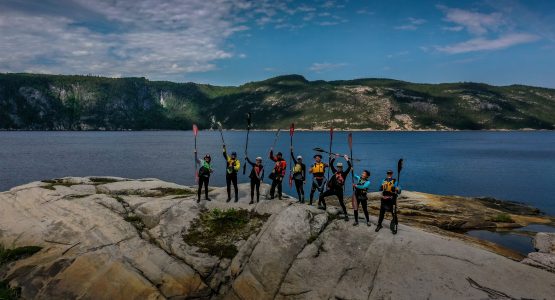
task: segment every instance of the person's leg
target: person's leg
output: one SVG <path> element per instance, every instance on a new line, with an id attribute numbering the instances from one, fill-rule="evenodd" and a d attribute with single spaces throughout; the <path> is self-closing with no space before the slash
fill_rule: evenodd
<path id="1" fill-rule="evenodd" d="M 237 174 L 234 174 L 232 177 L 232 181 L 235 193 L 235 202 L 238 202 L 238 188 L 237 181 L 238 183 L 237 176 L 238 178 Z"/>
<path id="2" fill-rule="evenodd" d="M 280 180 L 279 180 L 277 188 L 278 194 L 279 201 L 280 200 L 282 200 L 282 192 L 283 178 Z"/>
<path id="3" fill-rule="evenodd" d="M 302 180 L 296 180 L 295 178 L 295 187 L 298 195 L 298 199 L 301 203 L 303 202 L 302 195 L 303 194 L 302 189 Z"/>
<path id="4" fill-rule="evenodd" d="M 257 202 L 259 202 L 260 196 L 260 190 L 261 180 L 256 180 L 255 184 L 256 186 L 256 192 L 257 198 Z"/>
<path id="5" fill-rule="evenodd" d="M 326 209 L 326 205 L 325 198 L 326 197 L 330 196 L 334 194 L 333 191 L 329 190 L 326 191 L 321 193 L 320 192 L 319 199 L 319 204 L 321 204 L 322 205 L 318 207 L 320 208 L 321 206 L 321 208 Z"/>
<path id="6" fill-rule="evenodd" d="M 208 196 L 209 189 L 208 188 L 209 184 L 209 180 L 210 178 L 208 177 L 204 179 L 204 184 L 205 200 L 211 201 L 210 200 Z"/>
<path id="7" fill-rule="evenodd" d="M 275 179 L 273 180 L 272 181 L 272 182 L 270 190 L 270 199 L 274 199 L 275 191 L 277 184 L 277 180 Z"/>
<path id="8" fill-rule="evenodd" d="M 311 189 L 309 197 L 310 201 L 310 205 L 312 205 L 313 201 L 314 194 L 317 188 L 317 184 L 313 181 L 311 187 Z"/>
<path id="9" fill-rule="evenodd" d="M 230 194 L 231 190 L 230 191 L 231 187 L 231 178 L 229 174 L 226 174 L 226 179 L 227 195 L 227 202 L 229 202 L 231 198 Z"/>
<path id="10" fill-rule="evenodd" d="M 381 201 L 379 217 L 377 227 L 375 231 L 377 232 L 378 231 L 382 228 L 382 224 L 385 214 L 387 204 L 385 204 L 383 200 Z"/>
<path id="11" fill-rule="evenodd" d="M 251 179 L 250 184 L 250 195 L 251 199 L 250 203 L 251 205 L 254 201 L 254 192 L 256 183 L 254 179 Z"/>
<path id="12" fill-rule="evenodd" d="M 346 206 L 344 202 L 343 191 L 341 190 L 339 190 L 335 192 L 335 194 L 337 197 L 339 201 L 340 205 L 342 208 L 345 220 L 346 221 L 348 221 L 348 216 Z"/>
<path id="13" fill-rule="evenodd" d="M 204 181 L 202 177 L 201 176 L 198 180 L 198 193 L 197 191 L 198 196 L 197 203 L 199 203 L 201 199 L 202 186 Z"/>
<path id="14" fill-rule="evenodd" d="M 359 201 L 362 206 L 365 217 L 368 226 L 369 224 L 370 226 L 369 215 L 368 210 L 367 201 L 366 197 L 359 199 Z"/>

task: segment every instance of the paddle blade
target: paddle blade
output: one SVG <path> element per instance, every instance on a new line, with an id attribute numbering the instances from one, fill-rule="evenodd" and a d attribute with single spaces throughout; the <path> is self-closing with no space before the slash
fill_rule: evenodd
<path id="1" fill-rule="evenodd" d="M 314 151 L 319 152 L 325 152 L 325 150 L 319 147 L 315 147 L 317 148 L 313 148 Z"/>
<path id="2" fill-rule="evenodd" d="M 247 113 L 247 129 L 250 129 L 251 127 L 251 123 L 252 125 L 251 120 L 251 113 L 249 113 L 251 112 Z"/>
<path id="3" fill-rule="evenodd" d="M 352 133 L 349 133 L 348 136 L 348 141 L 349 147 L 352 151 L 352 141 L 353 143 L 352 137 Z"/>
<path id="4" fill-rule="evenodd" d="M 292 124 L 291 122 L 290 131 L 290 136 L 292 137 L 294 134 L 295 127 L 293 122 Z"/>
<path id="5" fill-rule="evenodd" d="M 198 132 L 198 128 L 196 124 L 193 124 L 193 132 L 195 137 L 197 136 Z"/>
<path id="6" fill-rule="evenodd" d="M 403 159 L 399 159 L 397 169 L 398 173 L 397 171 L 398 175 L 401 171 L 403 167 Z"/>

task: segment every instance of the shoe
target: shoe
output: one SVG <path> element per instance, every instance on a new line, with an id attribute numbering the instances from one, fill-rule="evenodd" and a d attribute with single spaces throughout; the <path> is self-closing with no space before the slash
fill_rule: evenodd
<path id="1" fill-rule="evenodd" d="M 382 228 L 384 227 L 380 224 L 378 224 L 375 230 L 375 232 L 377 232 Z"/>
<path id="2" fill-rule="evenodd" d="M 353 226 L 358 226 L 359 224 L 356 220 L 353 224 Z"/>
<path id="3" fill-rule="evenodd" d="M 368 227 L 371 227 L 371 223 L 369 222 L 366 223 Z"/>
<path id="4" fill-rule="evenodd" d="M 346 215 L 345 214 L 344 219 L 347 223 L 349 220 L 349 219 L 348 215 Z M 358 222 L 357 221 L 357 223 L 358 223 Z"/>
<path id="5" fill-rule="evenodd" d="M 205 198 L 206 201 L 211 201 L 211 199 L 209 198 Z"/>
<path id="6" fill-rule="evenodd" d="M 234 202 L 237 203 L 238 201 L 238 199 L 235 199 Z"/>
<path id="7" fill-rule="evenodd" d="M 279 200 L 282 200 L 282 197 L 278 197 Z"/>
<path id="8" fill-rule="evenodd" d="M 392 233 L 395 234 L 397 233 L 397 224 L 393 223 L 391 223 L 390 228 Z"/>
<path id="9" fill-rule="evenodd" d="M 200 199 L 201 198 L 197 199 L 197 203 L 200 203 Z"/>
<path id="10" fill-rule="evenodd" d="M 254 204 L 254 201 L 252 200 L 248 203 L 250 204 Z"/>
<path id="11" fill-rule="evenodd" d="M 231 198 L 227 198 L 226 202 L 230 202 L 231 200 Z"/>

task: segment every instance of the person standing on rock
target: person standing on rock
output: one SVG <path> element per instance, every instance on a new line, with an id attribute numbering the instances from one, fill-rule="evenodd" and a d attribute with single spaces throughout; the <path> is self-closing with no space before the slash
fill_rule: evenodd
<path id="1" fill-rule="evenodd" d="M 312 205 L 314 195 L 317 189 L 320 194 L 323 192 L 326 185 L 325 170 L 329 167 L 327 163 L 322 162 L 322 156 L 319 154 L 314 155 L 314 156 L 314 163 L 309 170 L 309 173 L 313 174 L 313 179 L 311 187 L 310 198 L 310 205 Z M 319 207 L 321 205 L 320 200 L 318 203 Z"/>
<path id="2" fill-rule="evenodd" d="M 250 182 L 251 200 L 249 204 L 254 204 L 254 193 L 256 189 L 256 193 L 257 203 L 259 202 L 260 194 L 260 185 L 263 180 L 264 176 L 264 168 L 262 164 L 262 158 L 257 156 L 254 163 L 246 156 L 246 160 L 252 167 L 249 177 L 251 181 Z"/>
<path id="3" fill-rule="evenodd" d="M 223 145 L 223 155 L 226 162 L 226 175 L 227 195 L 228 197 L 226 202 L 229 202 L 231 199 L 231 184 L 233 184 L 235 195 L 235 202 L 238 202 L 238 198 L 237 175 L 240 168 L 240 162 L 237 158 L 236 152 L 232 152 L 230 157 L 227 154 L 226 145 Z"/>
<path id="4" fill-rule="evenodd" d="M 345 221 L 348 221 L 347 209 L 343 200 L 343 192 L 345 180 L 349 174 L 352 167 L 351 163 L 348 156 L 344 154 L 344 158 L 348 165 L 347 170 L 343 171 L 343 163 L 337 163 L 337 169 L 334 165 L 335 159 L 340 155 L 335 155 L 330 162 L 331 169 L 334 174 L 330 179 L 328 183 L 328 188 L 325 192 L 320 194 L 319 201 L 322 205 L 318 207 L 325 210 L 326 208 L 325 197 L 335 195 L 338 199 L 343 211 Z"/>
<path id="5" fill-rule="evenodd" d="M 280 201 L 282 198 L 282 183 L 286 173 L 286 168 L 287 164 L 283 157 L 281 152 L 278 152 L 275 157 L 273 154 L 273 147 L 270 151 L 269 158 L 275 162 L 272 172 L 269 177 L 272 179 L 272 184 L 270 190 L 270 199 L 274 199 L 275 193 L 277 187 L 278 197 Z"/>
<path id="6" fill-rule="evenodd" d="M 198 159 L 196 149 L 194 153 L 195 154 L 195 158 L 200 165 L 201 166 L 198 172 L 198 190 L 197 195 L 198 193 L 197 203 L 199 203 L 201 199 L 201 195 L 202 187 L 204 184 L 205 196 L 205 200 L 211 201 L 208 196 L 208 191 L 209 181 L 211 174 L 213 170 L 211 163 L 211 158 L 210 154 L 206 154 L 203 159 Z"/>
<path id="7" fill-rule="evenodd" d="M 382 224 L 386 211 L 390 211 L 392 214 L 392 220 L 390 223 L 390 227 L 393 234 L 397 233 L 396 227 L 393 225 L 398 223 L 396 210 L 395 208 L 398 195 L 401 193 L 401 187 L 397 184 L 397 180 L 393 176 L 393 170 L 388 170 L 385 178 L 382 182 L 380 187 L 380 191 L 382 191 L 382 195 L 379 218 L 377 226 L 375 230 L 377 232 L 383 227 Z"/>
<path id="8" fill-rule="evenodd" d="M 303 158 L 300 155 L 295 158 L 293 151 L 293 147 L 291 147 L 291 154 L 290 152 L 291 157 L 295 163 L 292 171 L 292 175 L 295 185 L 296 190 L 298 195 L 299 202 L 304 204 L 305 200 L 304 185 L 306 181 L 306 166 L 303 162 Z"/>
<path id="9" fill-rule="evenodd" d="M 366 219 L 367 226 L 371 226 L 369 218 L 368 210 L 367 197 L 368 190 L 370 186 L 370 171 L 364 170 L 360 176 L 354 175 L 356 183 L 353 185 L 355 197 L 355 203 L 353 203 L 354 214 L 355 220 L 353 226 L 358 226 L 358 206 L 361 205 Z"/>

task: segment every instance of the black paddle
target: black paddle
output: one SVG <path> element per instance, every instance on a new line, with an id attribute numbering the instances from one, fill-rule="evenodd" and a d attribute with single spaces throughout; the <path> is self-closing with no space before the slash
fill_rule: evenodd
<path id="1" fill-rule="evenodd" d="M 346 154 L 332 153 L 331 153 L 319 147 L 315 147 L 317 148 L 313 148 L 313 151 L 317 152 L 330 154 L 333 155 L 343 156 Z M 362 160 L 360 159 L 352 159 L 351 157 L 351 161 L 355 161 L 359 162 Z"/>
<path id="2" fill-rule="evenodd" d="M 245 160 L 243 168 L 243 175 L 247 174 L 246 173 L 246 168 L 247 162 L 246 160 L 248 147 L 249 135 L 250 130 L 251 126 L 251 112 L 247 113 L 247 134 L 245 147 L 245 151 L 244 156 L 245 154 Z"/>
<path id="3" fill-rule="evenodd" d="M 395 197 L 395 208 L 394 206 L 395 212 L 395 217 L 396 215 L 395 221 L 396 221 L 391 228 L 394 234 L 397 232 L 398 226 L 398 211 L 397 198 L 397 194 Z M 403 161 L 405 161 L 401 158 L 402 159 L 399 159 L 397 166 L 397 185 L 399 185 L 400 181 L 400 177 L 403 166 Z"/>

